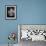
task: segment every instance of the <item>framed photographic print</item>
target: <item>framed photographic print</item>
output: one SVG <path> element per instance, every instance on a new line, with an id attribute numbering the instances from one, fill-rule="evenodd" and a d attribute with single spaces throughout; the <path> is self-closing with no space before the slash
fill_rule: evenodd
<path id="1" fill-rule="evenodd" d="M 5 5 L 5 8 L 6 12 L 5 10 L 6 17 L 5 15 L 6 20 L 15 20 L 16 18 L 16 5 Z"/>

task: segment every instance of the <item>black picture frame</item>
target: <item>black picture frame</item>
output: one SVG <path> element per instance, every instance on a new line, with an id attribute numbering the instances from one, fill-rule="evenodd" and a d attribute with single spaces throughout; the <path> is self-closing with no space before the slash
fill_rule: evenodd
<path id="1" fill-rule="evenodd" d="M 16 5 L 5 5 L 5 19 L 8 20 L 16 20 L 17 17 L 16 12 L 17 14 L 16 9 Z"/>

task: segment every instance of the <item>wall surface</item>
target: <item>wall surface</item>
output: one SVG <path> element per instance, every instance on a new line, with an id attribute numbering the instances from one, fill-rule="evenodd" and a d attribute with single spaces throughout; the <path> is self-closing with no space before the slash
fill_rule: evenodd
<path id="1" fill-rule="evenodd" d="M 22 25 L 20 26 L 21 30 L 28 30 L 26 29 L 32 30 L 30 29 L 35 30 L 43 30 L 44 31 L 45 30 L 46 32 L 46 25 Z"/>
<path id="2" fill-rule="evenodd" d="M 7 39 L 9 32 L 16 32 L 17 33 L 18 32 L 17 25 L 20 24 L 46 24 L 46 0 L 0 0 L 0 44 L 7 44 L 8 43 L 8 39 Z M 15 20 L 5 20 L 5 5 L 16 5 L 17 7 L 17 19 Z M 16 38 L 16 44 L 18 42 Z"/>

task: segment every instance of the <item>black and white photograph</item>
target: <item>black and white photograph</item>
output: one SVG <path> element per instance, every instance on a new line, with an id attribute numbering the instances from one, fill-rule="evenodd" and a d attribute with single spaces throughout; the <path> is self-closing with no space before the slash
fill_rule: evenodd
<path id="1" fill-rule="evenodd" d="M 46 25 L 41 25 L 37 24 L 39 25 L 35 24 L 19 24 L 18 27 L 18 41 L 20 42 L 20 46 L 31 46 L 33 44 L 33 46 L 34 46 L 35 43 L 36 45 L 35 46 L 38 44 L 39 45 L 44 44 L 42 43 L 46 43 Z"/>
<path id="2" fill-rule="evenodd" d="M 14 19 L 12 20 L 16 19 L 16 5 L 6 5 L 6 13 L 5 11 L 6 15 L 6 19 Z"/>

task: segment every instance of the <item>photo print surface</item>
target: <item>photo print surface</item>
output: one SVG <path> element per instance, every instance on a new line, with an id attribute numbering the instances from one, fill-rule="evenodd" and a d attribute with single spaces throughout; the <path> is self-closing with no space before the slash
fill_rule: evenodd
<path id="1" fill-rule="evenodd" d="M 6 5 L 6 19 L 16 19 L 16 5 Z"/>
<path id="2" fill-rule="evenodd" d="M 20 28 L 20 40 L 26 40 L 39 41 L 46 41 L 46 25 L 28 25 L 24 24 L 26 25 L 21 25 Z"/>

